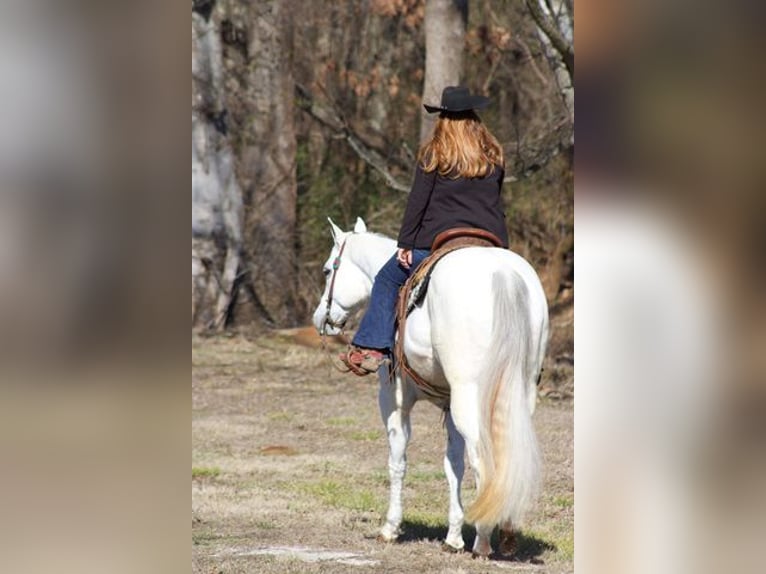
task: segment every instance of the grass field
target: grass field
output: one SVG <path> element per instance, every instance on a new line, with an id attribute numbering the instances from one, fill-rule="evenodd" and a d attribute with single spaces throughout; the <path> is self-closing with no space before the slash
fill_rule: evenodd
<path id="1" fill-rule="evenodd" d="M 521 534 L 515 559 L 473 560 L 470 553 L 450 554 L 440 550 L 447 527 L 448 491 L 441 463 L 446 439 L 439 410 L 425 402 L 417 403 L 412 416 L 413 436 L 408 452 L 408 471 L 405 481 L 403 534 L 398 543 L 384 544 L 374 540 L 388 505 L 387 445 L 377 407 L 377 380 L 372 377 L 361 379 L 333 371 L 322 353 L 270 335 L 251 340 L 239 336 L 227 338 L 193 338 L 192 507 L 192 571 L 201 573 L 374 572 L 486 572 L 504 570 L 556 573 L 573 571 L 573 444 L 571 399 L 542 398 L 534 418 L 544 456 L 545 480 L 541 497 Z M 474 495 L 473 477 L 468 469 L 464 483 L 464 503 L 469 504 Z M 473 540 L 473 528 L 466 526 L 463 534 L 469 548 Z M 548 396 L 561 396 L 555 389 Z"/>

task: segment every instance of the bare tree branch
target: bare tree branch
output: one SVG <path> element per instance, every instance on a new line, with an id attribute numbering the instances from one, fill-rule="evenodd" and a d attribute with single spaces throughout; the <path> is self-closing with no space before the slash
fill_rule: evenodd
<path id="1" fill-rule="evenodd" d="M 387 160 L 380 152 L 369 145 L 335 112 L 322 107 L 315 103 L 312 96 L 305 87 L 296 84 L 296 91 L 299 97 L 297 102 L 297 106 L 323 125 L 333 131 L 336 137 L 346 139 L 350 146 L 359 157 L 381 174 L 386 185 L 398 191 L 409 193 L 410 185 L 401 181 L 391 173 Z"/>
<path id="2" fill-rule="evenodd" d="M 520 37 L 517 37 L 512 40 L 524 51 L 526 58 L 526 62 L 528 62 L 536 76 L 540 81 L 543 86 L 547 87 L 549 84 L 549 82 L 542 73 L 538 66 L 532 53 L 529 47 Z"/>
<path id="3" fill-rule="evenodd" d="M 574 85 L 574 49 L 571 43 L 566 40 L 556 25 L 549 16 L 545 13 L 540 5 L 538 0 L 526 0 L 526 4 L 533 18 L 538 26 L 549 39 L 553 46 L 560 55 L 569 74 L 572 80 L 572 85 Z"/>
<path id="4" fill-rule="evenodd" d="M 573 146 L 560 144 L 548 147 L 541 150 L 530 159 L 526 160 L 521 168 L 511 169 L 510 174 L 508 171 L 503 183 L 506 185 L 526 179 L 542 169 L 551 161 L 563 152 L 571 153 Z"/>
<path id="5" fill-rule="evenodd" d="M 346 133 L 346 139 L 357 155 L 380 173 L 389 187 L 407 193 L 410 191 L 410 186 L 401 182 L 395 177 L 389 171 L 384 159 L 375 151 L 365 146 L 354 134 L 347 130 Z"/>
<path id="6" fill-rule="evenodd" d="M 573 6 L 573 0 L 564 0 L 563 4 L 564 4 L 567 10 L 568 15 L 570 19 L 572 18 L 574 9 Z"/>
<path id="7" fill-rule="evenodd" d="M 551 14 L 554 18 L 554 23 L 557 24 L 556 19 L 556 11 L 555 11 L 553 6 L 551 0 L 544 0 L 547 9 L 550 15 Z"/>
<path id="8" fill-rule="evenodd" d="M 523 140 L 517 130 L 515 143 L 503 143 L 503 147 L 508 150 L 505 183 L 510 183 L 525 179 L 544 168 L 548 163 L 562 153 L 572 154 L 574 147 L 571 140 L 572 126 L 568 118 L 561 118 L 547 133 L 533 141 Z"/>
<path id="9" fill-rule="evenodd" d="M 332 110 L 318 105 L 305 87 L 296 83 L 297 106 L 321 124 L 333 132 L 333 138 L 346 140 L 355 153 L 382 176 L 386 185 L 398 191 L 409 193 L 410 185 L 402 181 L 392 174 L 389 164 L 383 154 L 366 143 L 361 138 L 339 115 Z M 541 169 L 562 152 L 568 149 L 568 144 L 562 143 L 566 138 L 554 135 L 566 128 L 565 122 L 554 127 L 548 135 L 539 142 L 538 146 L 523 146 L 519 138 L 515 145 L 516 162 L 507 168 L 505 182 L 510 183 L 525 179 Z M 545 144 L 543 140 L 554 142 Z M 523 155 L 520 150 L 525 147 Z"/>

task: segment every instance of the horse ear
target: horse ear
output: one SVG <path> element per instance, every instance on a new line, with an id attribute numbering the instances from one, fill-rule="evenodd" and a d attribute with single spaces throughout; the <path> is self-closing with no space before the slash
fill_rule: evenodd
<path id="1" fill-rule="evenodd" d="M 363 233 L 367 231 L 367 228 L 365 222 L 359 217 L 357 217 L 354 229 L 354 233 Z"/>
<path id="2" fill-rule="evenodd" d="M 330 217 L 326 217 L 331 226 L 331 230 L 333 238 L 336 244 L 339 243 L 340 239 L 343 235 L 343 231 L 334 223 Z"/>

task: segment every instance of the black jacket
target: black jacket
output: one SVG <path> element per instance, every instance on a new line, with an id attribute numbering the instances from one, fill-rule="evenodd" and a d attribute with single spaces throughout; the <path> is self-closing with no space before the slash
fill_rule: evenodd
<path id="1" fill-rule="evenodd" d="M 440 175 L 437 170 L 426 174 L 418 164 L 398 240 L 398 247 L 408 249 L 430 249 L 432 242 L 438 233 L 454 227 L 476 227 L 492 232 L 502 240 L 504 246 L 508 248 L 508 237 L 505 224 L 503 204 L 501 194 L 504 176 L 504 169 L 496 166 L 491 173 L 481 178 L 454 178 Z"/>

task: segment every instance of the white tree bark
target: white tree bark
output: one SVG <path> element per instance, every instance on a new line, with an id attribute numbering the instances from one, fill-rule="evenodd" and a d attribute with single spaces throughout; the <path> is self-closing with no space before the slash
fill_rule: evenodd
<path id="1" fill-rule="evenodd" d="M 574 124 L 574 57 L 573 34 L 573 15 L 570 11 L 573 5 L 571 1 L 563 0 L 525 0 L 530 12 L 537 24 L 539 36 L 544 47 L 546 55 L 554 72 L 557 83 L 572 124 Z M 573 143 L 574 137 L 574 131 L 571 138 Z"/>
<path id="2" fill-rule="evenodd" d="M 192 115 L 192 139 L 193 323 L 218 330 L 230 319 L 260 319 L 274 325 L 288 325 L 294 321 L 296 184 L 295 177 L 295 132 L 293 122 L 293 82 L 290 58 L 292 43 L 286 0 L 243 2 L 239 0 L 219 0 L 215 3 L 199 1 L 193 8 L 192 70 L 193 74 Z"/>
<path id="3" fill-rule="evenodd" d="M 207 18 L 193 12 L 192 17 L 192 287 L 192 324 L 217 329 L 223 328 L 233 294 L 242 244 L 243 211 L 242 192 L 236 177 L 234 156 L 228 140 L 224 136 L 225 107 L 222 47 L 214 13 Z"/>

